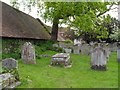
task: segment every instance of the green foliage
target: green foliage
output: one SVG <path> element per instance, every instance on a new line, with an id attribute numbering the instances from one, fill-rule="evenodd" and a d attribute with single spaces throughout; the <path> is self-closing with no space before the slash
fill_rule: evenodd
<path id="1" fill-rule="evenodd" d="M 54 47 L 50 50 L 58 52 L 63 53 L 66 51 L 64 50 L 60 47 Z"/>
<path id="2" fill-rule="evenodd" d="M 53 24 L 53 19 L 56 18 L 60 19 L 59 20 L 59 24 L 65 23 L 66 24 L 70 27 L 76 29 L 78 35 L 79 35 L 83 32 L 94 32 L 98 33 L 95 35 L 98 35 L 97 38 L 107 38 L 108 34 L 106 28 L 102 25 L 104 21 L 105 22 L 109 23 L 110 18 L 109 14 L 106 18 L 103 14 L 110 10 L 112 6 L 113 5 L 118 3 L 112 2 L 40 2 L 40 0 L 22 0 L 21 3 L 23 3 L 24 7 L 27 8 L 31 11 L 32 6 L 37 7 L 37 12 L 43 17 L 45 21 L 51 21 Z M 12 0 L 13 4 L 13 6 L 21 2 L 15 1 L 17 0 Z M 107 7 L 109 4 L 109 8 Z"/>
<path id="3" fill-rule="evenodd" d="M 65 51 L 61 48 L 59 47 L 55 47 L 51 46 L 54 44 L 52 43 L 57 43 L 50 40 L 45 41 L 37 40 L 39 41 L 33 40 L 28 40 L 14 39 L 3 39 L 2 42 L 2 47 L 3 45 L 2 49 L 3 53 L 2 54 L 2 59 L 8 58 L 12 58 L 17 59 L 17 60 L 21 58 L 21 53 L 22 47 L 25 42 L 31 42 L 35 47 L 35 52 L 36 58 L 40 59 L 41 58 L 40 55 L 44 52 L 48 50 L 50 50 L 59 52 L 63 52 Z"/>
<path id="4" fill-rule="evenodd" d="M 20 59 L 21 55 L 21 48 L 22 50 L 21 46 L 23 45 L 24 41 L 19 39 L 7 39 L 3 38 L 2 41 L 2 59 L 9 58 Z"/>
<path id="5" fill-rule="evenodd" d="M 120 41 L 120 21 L 116 20 L 118 19 L 112 18 L 111 17 L 111 22 L 112 34 L 110 36 L 111 39 L 118 41 Z"/>
<path id="6" fill-rule="evenodd" d="M 68 44 L 69 43 L 73 44 L 73 42 L 71 40 L 67 40 L 64 42 Z"/>
<path id="7" fill-rule="evenodd" d="M 110 38 L 114 40 L 120 41 L 120 29 L 115 29 L 117 30 L 114 30 L 113 34 L 111 34 Z"/>

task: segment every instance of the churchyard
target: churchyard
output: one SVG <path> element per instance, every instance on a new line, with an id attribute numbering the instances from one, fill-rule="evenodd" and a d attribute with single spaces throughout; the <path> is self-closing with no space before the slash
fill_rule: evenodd
<path id="1" fill-rule="evenodd" d="M 94 71 L 90 69 L 90 57 L 88 56 L 79 55 L 71 54 L 71 58 L 73 62 L 72 68 L 54 67 L 49 67 L 50 63 L 50 57 L 44 58 L 43 56 L 41 59 L 37 59 L 37 63 L 36 65 L 26 64 L 22 63 L 22 60 L 19 61 L 19 73 L 21 77 L 21 80 L 22 84 L 17 88 L 25 88 L 23 87 L 30 88 L 117 88 L 118 86 L 118 63 L 116 63 L 116 53 L 113 53 L 113 56 L 110 57 L 110 60 L 107 65 L 107 71 Z M 48 54 L 53 55 L 57 53 L 57 52 L 46 51 L 45 54 Z"/>
<path id="2" fill-rule="evenodd" d="M 103 0 L 99 0 L 102 2 L 90 2 L 89 0 L 82 2 L 77 2 L 74 0 L 71 2 L 46 2 L 38 0 L 8 0 L 10 5 L 3 3 L 7 0 L 2 0 L 0 3 L 0 9 L 2 12 L 2 16 L 0 12 L 0 27 L 2 31 L 2 34 L 0 34 L 0 37 L 2 37 L 2 40 L 0 44 L 0 89 L 23 88 L 114 88 L 119 88 L 119 78 L 118 69 L 120 61 L 120 18 L 112 17 L 111 14 L 107 14 L 113 9 L 113 6 L 118 6 L 115 8 L 115 12 L 120 11 L 120 6 L 118 2 L 112 3 L 114 2 L 107 2 Z M 31 16 L 34 9 L 35 12 L 34 15 L 37 15 L 37 17 Z M 24 11 L 20 10 L 23 6 Z M 26 10 L 29 12 L 26 15 Z M 47 24 L 50 23 L 50 25 Z"/>
<path id="3" fill-rule="evenodd" d="M 39 59 L 38 57 L 34 58 L 32 58 L 35 54 L 34 49 L 33 51 L 34 47 L 31 43 L 28 42 L 24 44 L 22 48 L 21 59 L 18 59 L 18 75 L 19 73 L 20 82 L 18 82 L 17 88 L 117 88 L 118 86 L 118 66 L 117 57 L 117 52 L 112 52 L 110 56 L 108 61 L 104 59 L 103 61 L 106 61 L 106 68 L 91 68 L 91 56 L 87 54 L 80 53 L 74 54 L 74 50 L 73 48 L 73 52 L 65 54 L 64 58 L 68 56 L 66 55 L 70 55 L 70 59 L 72 62 L 72 66 L 70 67 L 65 67 L 63 63 L 63 65 L 58 65 L 61 63 L 54 64 L 50 63 L 52 62 L 52 58 L 56 58 L 57 56 L 61 57 L 62 55 L 59 55 L 60 52 L 49 50 L 47 50 L 41 53 Z M 11 67 L 12 66 L 8 64 L 4 64 L 6 65 Z M 38 46 L 35 50 L 38 51 Z M 26 53 L 27 52 L 29 52 L 29 55 L 28 53 L 26 57 Z M 61 58 L 61 59 L 57 58 L 59 60 L 63 59 Z M 31 48 L 32 46 L 33 48 L 32 50 Z M 15 65 L 15 66 L 17 65 L 13 64 L 11 65 Z M 24 50 L 26 50 L 27 51 L 25 52 Z M 53 46 L 55 46 L 54 43 Z M 9 85 L 8 89 L 10 87 Z M 32 60 L 34 61 L 29 61 Z M 74 47 L 73 45 L 72 47 Z M 61 53 L 63 53 L 62 51 Z M 54 59 L 53 60 L 54 62 Z"/>

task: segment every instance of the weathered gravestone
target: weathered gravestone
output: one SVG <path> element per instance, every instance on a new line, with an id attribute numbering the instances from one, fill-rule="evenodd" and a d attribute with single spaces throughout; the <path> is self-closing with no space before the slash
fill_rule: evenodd
<path id="1" fill-rule="evenodd" d="M 66 48 L 64 49 L 66 53 L 71 53 L 72 51 L 72 49 Z"/>
<path id="2" fill-rule="evenodd" d="M 116 52 L 117 50 L 117 43 L 110 43 L 109 46 L 111 52 Z"/>
<path id="3" fill-rule="evenodd" d="M 110 51 L 112 52 L 113 50 L 113 44 L 110 43 L 109 46 Z"/>
<path id="4" fill-rule="evenodd" d="M 107 55 L 105 56 L 109 57 L 107 59 L 108 62 L 109 58 L 110 54 L 111 56 L 111 50 L 110 52 L 109 44 L 107 43 L 103 43 L 103 48 L 105 51 Z"/>
<path id="5" fill-rule="evenodd" d="M 71 43 L 67 43 L 66 46 L 68 48 L 72 48 L 73 46 L 73 44 Z"/>
<path id="6" fill-rule="evenodd" d="M 2 61 L 2 67 L 4 67 L 8 69 L 11 69 L 19 67 L 18 66 L 18 61 L 14 59 L 10 58 L 8 58 L 3 60 Z"/>
<path id="7" fill-rule="evenodd" d="M 106 50 L 104 49 L 102 44 L 95 44 L 93 48 L 92 49 L 94 50 L 91 50 L 91 69 L 98 70 L 106 70 L 106 63 L 108 58 Z"/>
<path id="8" fill-rule="evenodd" d="M 52 55 L 51 65 L 64 65 L 66 67 L 69 65 L 73 64 L 72 63 L 70 59 L 70 55 L 66 53 L 59 53 L 57 54 L 53 56 Z"/>
<path id="9" fill-rule="evenodd" d="M 67 47 L 65 43 L 59 43 L 59 47 L 63 48 L 63 49 Z"/>
<path id="10" fill-rule="evenodd" d="M 10 58 L 9 58 L 2 60 L 2 66 L 3 70 L 6 70 L 4 71 L 3 72 L 0 76 L 1 79 L 2 77 L 2 81 L 0 82 L 0 86 L 2 83 L 2 88 L 14 88 L 21 84 L 19 77 L 18 70 L 18 61 L 14 59 Z"/>
<path id="11" fill-rule="evenodd" d="M 22 53 L 22 57 L 21 55 L 23 63 L 34 64 L 36 64 L 35 52 L 35 48 L 34 47 L 30 42 L 26 42 L 23 46 Z"/>
<path id="12" fill-rule="evenodd" d="M 60 45 L 56 44 L 53 44 L 53 47 L 58 47 Z"/>
<path id="13" fill-rule="evenodd" d="M 113 51 L 116 52 L 118 48 L 117 45 L 117 43 L 113 43 Z"/>
<path id="14" fill-rule="evenodd" d="M 75 54 L 80 54 L 80 47 L 78 45 L 74 45 L 73 52 Z"/>
<path id="15" fill-rule="evenodd" d="M 118 45 L 117 56 L 117 60 L 120 64 L 120 42 Z"/>
<path id="16" fill-rule="evenodd" d="M 81 50 L 81 54 L 85 55 L 89 55 L 90 53 L 90 48 L 89 44 L 83 44 L 80 49 Z"/>

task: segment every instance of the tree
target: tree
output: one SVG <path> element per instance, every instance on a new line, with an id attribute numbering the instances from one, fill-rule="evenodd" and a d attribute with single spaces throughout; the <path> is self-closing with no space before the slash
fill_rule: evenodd
<path id="1" fill-rule="evenodd" d="M 30 11 L 32 6 L 37 6 L 38 8 L 37 12 L 38 11 L 46 21 L 51 21 L 53 24 L 52 28 L 51 39 L 55 41 L 57 40 L 58 29 L 58 25 L 61 23 L 64 23 L 70 26 L 71 27 L 75 28 L 78 32 L 79 35 L 82 32 L 94 32 L 92 31 L 99 33 L 97 34 L 101 34 L 101 37 L 106 37 L 107 32 L 105 28 L 100 25 L 105 19 L 108 23 L 109 21 L 109 17 L 103 17 L 102 15 L 108 11 L 109 11 L 113 4 L 114 3 L 108 2 L 78 2 L 80 3 L 74 2 L 47 2 L 41 3 L 40 0 L 22 0 L 22 3 L 29 8 Z M 14 2 L 20 3 L 18 1 L 14 0 L 12 0 L 13 7 L 15 3 Z M 108 7 L 107 9 L 107 5 L 110 5 L 109 9 Z M 97 37 L 100 38 L 100 36 Z M 44 13 L 43 11 L 44 9 Z"/>
<path id="2" fill-rule="evenodd" d="M 113 18 L 112 21 L 113 19 L 113 23 L 112 28 L 113 30 L 111 35 L 110 36 L 111 39 L 118 41 L 120 41 L 120 21 L 116 20 L 118 19 Z"/>

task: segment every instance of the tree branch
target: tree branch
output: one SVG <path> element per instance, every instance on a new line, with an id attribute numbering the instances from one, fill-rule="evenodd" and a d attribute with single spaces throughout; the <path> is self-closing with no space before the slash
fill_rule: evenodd
<path id="1" fill-rule="evenodd" d="M 107 11 L 101 12 L 97 15 L 97 18 L 102 15 L 106 13 L 108 11 L 112 9 L 110 8 L 114 5 L 113 4 L 108 8 L 110 9 L 105 10 Z"/>

